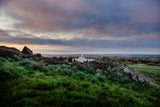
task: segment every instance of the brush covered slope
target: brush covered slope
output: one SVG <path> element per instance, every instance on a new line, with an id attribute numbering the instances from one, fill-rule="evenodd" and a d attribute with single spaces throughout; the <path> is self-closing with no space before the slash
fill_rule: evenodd
<path id="1" fill-rule="evenodd" d="M 0 57 L 0 94 L 1 106 L 42 106 L 40 107 L 49 106 L 80 106 L 89 107 L 87 106 L 95 107 L 100 106 L 104 107 L 108 106 L 117 107 L 133 106 L 131 107 L 158 106 L 160 103 L 160 86 L 153 86 L 136 81 L 133 77 L 131 73 L 127 74 L 122 72 L 120 68 L 112 66 L 110 62 L 105 65 L 103 64 L 99 64 L 87 63 L 72 63 L 60 65 L 51 65 L 46 63 L 42 60 L 35 58 L 37 60 L 20 58 L 16 59 Z"/>

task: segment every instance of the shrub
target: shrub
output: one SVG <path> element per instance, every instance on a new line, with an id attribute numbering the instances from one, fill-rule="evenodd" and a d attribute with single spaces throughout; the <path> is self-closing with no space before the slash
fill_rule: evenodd
<path id="1" fill-rule="evenodd" d="M 5 58 L 1 57 L 0 58 L 0 66 L 3 66 L 3 63 L 7 60 Z"/>
<path id="2" fill-rule="evenodd" d="M 46 67 L 44 63 L 40 62 L 38 63 L 34 63 L 33 66 L 34 71 L 35 70 L 39 70 L 45 72 L 49 72 L 50 71 L 48 67 L 47 66 Z"/>
<path id="3" fill-rule="evenodd" d="M 9 58 L 8 57 L 8 61 L 13 62 L 15 62 L 15 59 Z"/>
<path id="4" fill-rule="evenodd" d="M 151 91 L 150 93 L 155 96 L 160 97 L 160 87 L 154 87 Z"/>
<path id="5" fill-rule="evenodd" d="M 35 62 L 28 59 L 23 59 L 23 60 L 19 62 L 19 65 L 25 66 L 27 69 L 33 69 L 33 66 Z"/>
<path id="6" fill-rule="evenodd" d="M 68 62 L 72 62 L 72 57 L 69 57 L 68 60 Z"/>
<path id="7" fill-rule="evenodd" d="M 3 66 L 3 62 L 1 60 L 0 62 L 0 66 Z"/>
<path id="8" fill-rule="evenodd" d="M 102 75 L 99 73 L 98 72 L 95 76 L 95 78 L 99 80 L 100 81 L 105 81 L 106 77 L 107 76 Z"/>
<path id="9" fill-rule="evenodd" d="M 112 68 L 109 66 L 107 70 L 110 74 L 111 73 L 118 71 L 118 68 L 116 67 Z"/>
<path id="10" fill-rule="evenodd" d="M 72 71 L 76 72 L 78 70 L 76 66 L 72 66 L 71 69 Z"/>
<path id="11" fill-rule="evenodd" d="M 94 77 L 89 80 L 93 83 L 96 83 L 98 79 L 95 77 Z"/>
<path id="12" fill-rule="evenodd" d="M 15 56 L 12 58 L 16 61 L 19 61 L 20 59 L 20 57 L 16 56 Z"/>
<path id="13" fill-rule="evenodd" d="M 54 70 L 57 68 L 53 65 L 48 65 L 49 70 L 53 71 Z"/>
<path id="14" fill-rule="evenodd" d="M 47 86 L 52 89 L 52 88 L 56 88 L 62 85 L 62 81 L 59 79 L 55 79 L 57 80 L 52 80 L 49 82 L 48 82 Z"/>
<path id="15" fill-rule="evenodd" d="M 93 76 L 96 72 L 92 69 L 94 68 L 89 68 L 91 69 L 87 70 L 87 74 L 93 74 Z"/>
<path id="16" fill-rule="evenodd" d="M 128 82 L 132 79 L 130 78 L 129 77 L 129 76 L 120 72 L 114 72 L 109 74 L 108 73 L 107 77 L 109 80 L 121 82 Z"/>
<path id="17" fill-rule="evenodd" d="M 50 70 L 49 69 L 44 63 L 40 62 L 36 62 L 28 59 L 25 59 L 21 61 L 20 60 L 19 64 L 26 67 L 28 69 L 39 70 L 45 72 L 49 72 Z"/>
<path id="18" fill-rule="evenodd" d="M 2 81 L 9 80 L 15 77 L 17 75 L 12 74 L 14 73 L 9 71 L 11 70 L 7 69 L 4 69 L 2 66 L 0 69 L 0 83 Z"/>
<path id="19" fill-rule="evenodd" d="M 96 73 L 102 73 L 102 70 L 100 69 L 96 69 Z"/>
<path id="20" fill-rule="evenodd" d="M 33 57 L 33 60 L 36 61 L 40 61 L 40 58 L 38 57 Z"/>
<path id="21" fill-rule="evenodd" d="M 107 71 L 103 71 L 102 74 L 106 75 L 107 78 L 113 81 L 124 81 L 125 79 L 125 81 L 131 76 L 129 75 L 122 74 L 124 73 L 122 72 L 116 67 L 113 68 L 109 67 L 108 67 Z"/>
<path id="22" fill-rule="evenodd" d="M 53 71 L 52 71 L 45 72 L 45 75 L 48 75 L 53 76 L 57 74 L 58 73 Z"/>
<path id="23" fill-rule="evenodd" d="M 0 59 L 0 66 L 3 66 L 4 61 Z"/>
<path id="24" fill-rule="evenodd" d="M 14 68 L 12 67 L 8 67 L 7 70 L 8 71 L 12 73 L 14 72 Z"/>
<path id="25" fill-rule="evenodd" d="M 7 60 L 5 58 L 1 57 L 0 58 L 0 62 L 5 62 Z"/>
<path id="26" fill-rule="evenodd" d="M 59 75 L 66 76 L 70 76 L 74 73 L 69 69 L 65 68 L 66 69 L 60 69 L 57 71 L 61 74 Z"/>
<path id="27" fill-rule="evenodd" d="M 83 64 L 78 64 L 77 66 L 77 70 L 78 69 L 82 71 L 88 70 L 87 69 L 87 67 Z"/>
<path id="28" fill-rule="evenodd" d="M 85 79 L 87 76 L 87 74 L 81 71 L 79 71 L 75 73 L 74 76 L 80 79 Z"/>
<path id="29" fill-rule="evenodd" d="M 37 73 L 32 70 L 27 70 L 29 71 L 25 73 L 30 74 L 31 74 Z M 36 74 L 34 75 L 36 78 Z"/>
<path id="30" fill-rule="evenodd" d="M 73 81 L 72 81 L 68 79 L 64 79 L 62 83 L 63 88 L 64 87 L 67 87 L 71 85 Z"/>
<path id="31" fill-rule="evenodd" d="M 41 71 L 46 72 L 50 72 L 49 68 L 47 66 L 43 66 L 41 70 Z"/>

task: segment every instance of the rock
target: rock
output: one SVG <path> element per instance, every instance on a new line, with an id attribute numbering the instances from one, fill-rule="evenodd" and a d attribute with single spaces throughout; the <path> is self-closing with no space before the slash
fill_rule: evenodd
<path id="1" fill-rule="evenodd" d="M 70 66 L 77 66 L 76 67 L 77 69 L 82 70 L 91 69 L 91 68 L 96 71 L 97 69 L 101 69 L 99 70 L 102 74 L 106 75 L 113 74 L 113 73 L 119 75 L 123 75 L 120 77 L 123 79 L 130 79 L 135 81 L 144 85 L 154 86 L 158 86 L 155 81 L 147 77 L 140 72 L 137 71 L 132 68 L 128 67 L 127 65 L 121 64 L 117 62 L 114 62 L 109 64 L 97 62 L 90 62 L 86 63 L 77 63 L 74 65 L 74 64 Z M 110 72 L 109 73 L 108 68 L 109 66 L 112 70 L 112 72 Z M 119 70 L 116 70 L 113 72 L 113 69 L 116 68 Z"/>
<path id="2" fill-rule="evenodd" d="M 41 57 L 43 56 L 39 53 L 32 55 L 35 57 Z"/>
<path id="3" fill-rule="evenodd" d="M 32 50 L 25 46 L 22 51 L 23 54 L 28 55 L 33 55 L 33 54 Z"/>
<path id="4" fill-rule="evenodd" d="M 77 65 L 76 65 L 79 70 L 90 69 L 92 68 L 94 70 L 101 69 L 102 70 L 106 70 L 108 68 L 108 64 L 104 63 L 96 62 L 89 62 L 87 63 L 77 63 Z"/>
<path id="5" fill-rule="evenodd" d="M 124 64 L 119 64 L 118 68 L 122 70 L 121 71 L 125 73 L 126 74 L 131 74 L 132 79 L 144 85 L 154 86 L 158 86 L 155 81 L 149 78 L 137 71 L 132 68 L 131 68 L 127 66 L 122 65 Z"/>
<path id="6" fill-rule="evenodd" d="M 0 46 L 0 57 L 8 57 L 13 58 L 16 57 L 14 56 L 19 57 L 23 55 L 18 49 L 10 47 L 2 46 Z"/>

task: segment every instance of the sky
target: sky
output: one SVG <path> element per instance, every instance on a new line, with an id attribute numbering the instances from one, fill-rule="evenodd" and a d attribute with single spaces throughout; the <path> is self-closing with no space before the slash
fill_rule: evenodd
<path id="1" fill-rule="evenodd" d="M 32 49 L 34 53 L 51 54 L 113 54 L 160 54 L 160 0 L 0 0 L 0 45 L 15 47 L 21 50 L 25 45 Z"/>

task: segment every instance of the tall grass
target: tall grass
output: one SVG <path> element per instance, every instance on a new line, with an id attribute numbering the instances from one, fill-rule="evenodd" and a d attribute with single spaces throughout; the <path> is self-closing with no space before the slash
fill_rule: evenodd
<path id="1" fill-rule="evenodd" d="M 78 70 L 75 66 L 74 69 L 68 65 L 50 65 L 48 66 L 42 63 L 24 59 L 19 62 L 13 61 L 15 62 L 7 61 L 3 62 L 4 66 L 0 67 L 0 78 L 4 80 L 0 82 L 0 102 L 1 100 L 0 106 L 82 106 L 89 107 L 87 106 L 95 107 L 100 106 L 104 107 L 109 106 L 117 107 L 130 106 L 134 107 L 155 106 L 159 106 L 160 98 L 159 100 L 160 94 L 160 87 L 155 87 L 143 86 L 143 85 L 132 81 L 127 83 L 122 83 L 117 81 L 113 81 L 112 78 L 117 78 L 121 79 L 118 75 L 125 76 L 122 74 L 117 74 L 116 70 L 111 69 L 107 71 L 102 73 L 102 70 L 96 70 L 94 74 L 92 71 L 84 70 Z M 44 70 L 39 67 L 40 66 L 48 68 L 48 70 Z M 17 73 L 21 76 L 14 77 Z M 34 69 L 34 65 L 38 66 Z M 28 66 L 32 66 L 29 69 Z M 110 78 L 108 77 L 110 74 Z"/>

